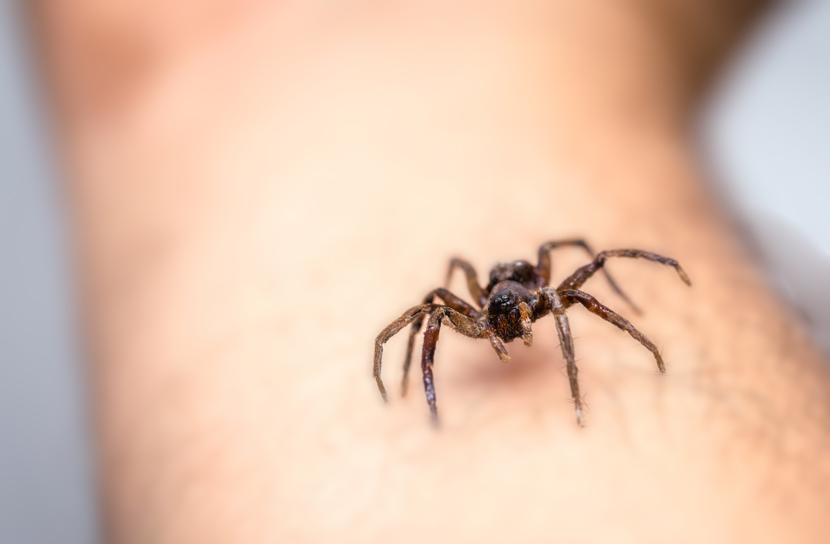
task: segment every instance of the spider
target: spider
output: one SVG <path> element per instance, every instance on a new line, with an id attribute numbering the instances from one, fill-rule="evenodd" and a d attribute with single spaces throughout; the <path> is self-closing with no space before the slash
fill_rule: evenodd
<path id="1" fill-rule="evenodd" d="M 689 277 L 675 260 L 638 249 L 614 249 L 595 254 L 584 240 L 548 241 L 539 247 L 537 266 L 523 260 L 496 264 L 490 271 L 488 284 L 484 288 L 479 285 L 476 271 L 468 261 L 458 258 L 451 259 L 445 282 L 447 288 L 456 268 L 463 270 L 472 299 L 479 309 L 450 292 L 446 287 L 434 289 L 424 297 L 422 304 L 412 307 L 377 335 L 375 342 L 373 374 L 383 400 L 388 403 L 388 396 L 381 378 L 381 370 L 383 347 L 388 340 L 407 326 L 412 324 L 403 368 L 402 395 L 406 395 L 408 375 L 416 336 L 428 317 L 424 338 L 421 363 L 427 401 L 434 425 L 438 423 L 433 370 L 435 350 L 442 324 L 448 325 L 457 332 L 472 338 L 488 340 L 502 362 L 509 363 L 511 359 L 504 345 L 520 337 L 526 346 L 532 346 L 532 323 L 549 314 L 553 314 L 562 352 L 567 364 L 567 370 L 578 426 L 584 426 L 583 401 L 580 395 L 573 345 L 566 309 L 578 302 L 592 313 L 625 331 L 652 353 L 661 374 L 665 372 L 665 366 L 658 348 L 625 319 L 579 288 L 600 269 L 614 291 L 638 313 L 637 309 L 603 267 L 610 257 L 641 258 L 674 267 L 680 277 L 687 285 L 691 285 Z M 556 288 L 549 287 L 551 271 L 550 253 L 554 249 L 568 246 L 582 247 L 593 260 L 577 270 Z M 444 304 L 433 303 L 437 296 Z"/>

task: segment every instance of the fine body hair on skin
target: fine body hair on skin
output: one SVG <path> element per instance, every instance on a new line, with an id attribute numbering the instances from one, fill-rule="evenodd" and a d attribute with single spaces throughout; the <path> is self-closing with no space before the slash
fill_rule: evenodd
<path id="1" fill-rule="evenodd" d="M 822 359 L 786 306 L 772 293 L 706 189 L 686 130 L 702 88 L 762 3 L 678 0 L 624 0 L 599 4 L 579 2 L 476 4 L 398 1 L 386 3 L 189 3 L 176 8 L 149 2 L 33 4 L 32 15 L 63 160 L 83 301 L 106 540 L 117 543 L 230 542 L 824 542 L 830 503 L 828 383 Z M 653 353 L 580 307 L 569 312 L 587 426 L 576 426 L 569 381 L 553 318 L 534 323 L 532 350 L 516 342 L 506 348 L 512 363 L 501 364 L 490 345 L 447 333 L 436 349 L 434 375 L 443 420 L 440 433 L 425 425 L 423 399 L 413 394 L 384 408 L 368 365 L 377 332 L 437 285 L 451 255 L 462 255 L 475 267 L 533 254 L 542 240 L 578 237 L 600 248 L 637 247 L 677 259 L 695 282 L 690 290 L 678 284 L 675 272 L 626 258 L 607 263 L 615 279 L 644 311 L 626 318 L 654 342 L 667 370 L 660 376 Z M 552 260 L 552 286 L 590 260 L 574 247 Z M 584 285 L 601 304 L 614 309 L 616 293 L 600 277 Z M 386 360 L 401 361 L 409 347 L 404 334 L 386 344 Z M 394 381 L 403 377 L 396 364 L 383 370 Z"/>

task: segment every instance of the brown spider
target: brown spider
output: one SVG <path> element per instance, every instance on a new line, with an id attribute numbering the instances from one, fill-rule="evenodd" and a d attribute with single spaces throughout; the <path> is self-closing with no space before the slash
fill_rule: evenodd
<path id="1" fill-rule="evenodd" d="M 597 301 L 594 297 L 578 289 L 601 268 L 612 288 L 635 310 L 639 312 L 603 267 L 609 257 L 642 258 L 674 267 L 682 280 L 691 286 L 689 278 L 676 261 L 653 253 L 635 249 L 620 249 L 604 251 L 596 255 L 583 240 L 548 241 L 539 248 L 537 266 L 523 260 L 496 264 L 490 272 L 489 282 L 485 289 L 479 286 L 476 271 L 469 262 L 458 258 L 451 259 L 445 282 L 447 287 L 456 266 L 465 272 L 469 291 L 480 311 L 443 287 L 426 294 L 422 304 L 410 309 L 384 329 L 376 338 L 373 374 L 384 401 L 388 402 L 388 396 L 380 376 L 383 346 L 393 336 L 408 325 L 412 324 L 403 370 L 402 395 L 406 394 L 408 374 L 416 336 L 427 316 L 429 317 L 423 343 L 422 368 L 426 396 L 434 424 L 438 422 L 433 372 L 434 355 L 442 323 L 446 323 L 457 332 L 472 338 L 487 339 L 503 363 L 511 362 L 504 344 L 520 337 L 526 346 L 532 345 L 531 323 L 553 312 L 563 355 L 567 363 L 567 370 L 578 424 L 583 427 L 583 404 L 579 391 L 572 336 L 565 310 L 575 303 L 580 303 L 589 311 L 625 331 L 654 354 L 660 374 L 666 370 L 658 348 L 625 319 Z M 594 261 L 580 268 L 554 289 L 549 287 L 551 268 L 550 252 L 556 247 L 575 246 L 584 248 Z M 433 303 L 435 296 L 443 300 L 443 305 Z"/>

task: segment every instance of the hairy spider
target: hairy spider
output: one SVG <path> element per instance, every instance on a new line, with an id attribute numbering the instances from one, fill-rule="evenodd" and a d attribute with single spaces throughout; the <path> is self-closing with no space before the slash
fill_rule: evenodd
<path id="1" fill-rule="evenodd" d="M 675 260 L 637 249 L 619 249 L 605 251 L 595 254 L 583 240 L 549 241 L 539 247 L 537 266 L 523 260 L 496 264 L 490 272 L 488 285 L 483 288 L 479 285 L 476 272 L 472 265 L 463 259 L 452 258 L 445 281 L 447 287 L 456 267 L 464 271 L 471 297 L 480 310 L 444 288 L 434 289 L 425 296 L 422 304 L 409 309 L 380 333 L 375 342 L 373 374 L 383 399 L 388 402 L 388 396 L 380 375 L 383 347 L 388 340 L 408 325 L 412 324 L 403 368 L 402 395 L 406 394 L 408 375 L 416 336 L 428 316 L 424 337 L 421 363 L 427 401 L 434 424 L 438 422 L 433 374 L 434 355 L 441 325 L 446 323 L 457 332 L 472 338 L 487 339 L 503 363 L 511 362 L 504 344 L 520 337 L 526 346 L 532 345 L 532 323 L 552 312 L 565 361 L 578 424 L 584 427 L 583 404 L 579 390 L 572 337 L 565 310 L 576 303 L 582 304 L 587 310 L 630 334 L 654 355 L 660 374 L 665 372 L 664 363 L 657 347 L 625 319 L 579 289 L 594 274 L 601 269 L 615 292 L 640 313 L 603 267 L 609 257 L 641 258 L 674 267 L 680 277 L 689 286 L 691 280 Z M 593 258 L 592 262 L 580 268 L 555 288 L 549 287 L 551 270 L 550 254 L 553 249 L 565 246 L 580 246 Z M 432 303 L 436 296 L 444 301 L 444 305 Z"/>

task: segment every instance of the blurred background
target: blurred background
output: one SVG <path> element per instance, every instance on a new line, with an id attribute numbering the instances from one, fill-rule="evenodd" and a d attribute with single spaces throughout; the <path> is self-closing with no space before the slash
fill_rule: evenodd
<path id="1" fill-rule="evenodd" d="M 783 2 L 769 14 L 723 75 L 702 114 L 699 136 L 704 163 L 710 165 L 709 177 L 757 255 L 766 267 L 770 278 L 808 322 L 816 339 L 826 351 L 830 351 L 830 215 L 827 208 L 830 203 L 830 14 L 830 1 Z"/>
<path id="2" fill-rule="evenodd" d="M 92 461 L 85 418 L 84 393 L 73 300 L 60 181 L 55 174 L 52 151 L 24 33 L 14 2 L 4 1 L 0 6 L 0 157 L 3 174 L 0 178 L 0 330 L 0 543 L 87 543 L 97 541 Z M 770 279 L 799 312 L 825 350 L 830 351 L 830 215 L 825 209 L 830 200 L 830 1 L 787 2 L 770 11 L 733 60 L 700 116 L 697 132 L 700 152 L 713 187 L 759 261 L 764 264 Z"/>

